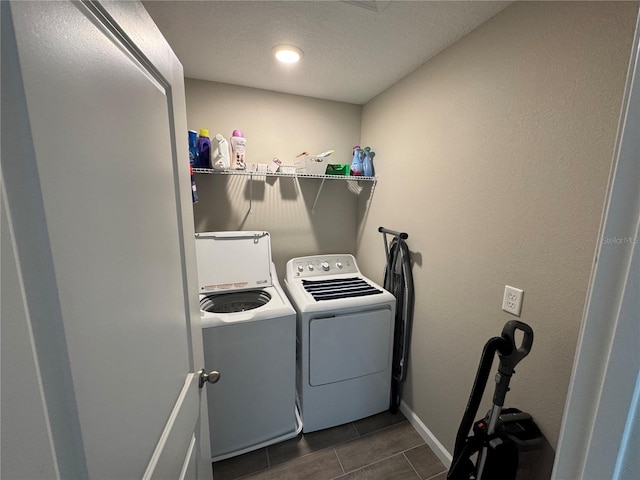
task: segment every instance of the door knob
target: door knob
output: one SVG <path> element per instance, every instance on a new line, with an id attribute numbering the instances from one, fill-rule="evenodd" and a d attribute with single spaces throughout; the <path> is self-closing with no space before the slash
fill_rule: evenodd
<path id="1" fill-rule="evenodd" d="M 199 374 L 199 387 L 202 388 L 206 382 L 213 384 L 217 382 L 220 378 L 220 374 L 217 370 L 213 370 L 208 373 L 203 369 L 198 372 Z"/>

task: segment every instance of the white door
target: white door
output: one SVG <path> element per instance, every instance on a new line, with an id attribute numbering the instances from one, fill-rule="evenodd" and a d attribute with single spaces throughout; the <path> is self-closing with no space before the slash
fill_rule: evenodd
<path id="1" fill-rule="evenodd" d="M 2 304 L 2 478 L 64 478 L 123 479 L 154 478 L 211 478 L 205 391 L 198 388 L 198 370 L 204 366 L 198 306 L 182 67 L 140 3 L 122 2 L 2 2 Z"/>

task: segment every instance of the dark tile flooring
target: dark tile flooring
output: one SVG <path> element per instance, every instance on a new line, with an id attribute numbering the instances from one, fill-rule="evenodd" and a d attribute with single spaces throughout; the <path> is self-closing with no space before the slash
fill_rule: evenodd
<path id="1" fill-rule="evenodd" d="M 386 412 L 361 420 L 321 431 L 300 435 L 293 439 L 213 464 L 214 480 L 330 480 L 337 479 L 346 480 L 355 479 L 378 480 L 446 480 L 446 469 L 420 436 L 401 413 L 393 414 Z"/>

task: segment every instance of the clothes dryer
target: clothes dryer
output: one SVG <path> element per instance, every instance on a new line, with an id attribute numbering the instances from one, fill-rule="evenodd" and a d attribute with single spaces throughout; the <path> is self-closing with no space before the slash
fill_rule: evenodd
<path id="1" fill-rule="evenodd" d="M 301 431 L 301 422 L 295 406 L 295 345 L 296 313 L 278 281 L 275 266 L 271 260 L 270 234 L 262 231 L 212 232 L 196 234 L 196 246 L 205 364 L 221 372 L 220 380 L 215 384 L 207 384 L 208 407 L 211 436 L 212 460 L 219 461 L 294 437 Z"/>
<path id="2" fill-rule="evenodd" d="M 297 313 L 297 390 L 304 432 L 310 432 L 346 423 L 389 409 L 395 309 L 395 296 L 360 273 L 353 255 L 341 254 L 336 255 L 322 255 L 294 258 L 287 263 L 285 285 Z"/>

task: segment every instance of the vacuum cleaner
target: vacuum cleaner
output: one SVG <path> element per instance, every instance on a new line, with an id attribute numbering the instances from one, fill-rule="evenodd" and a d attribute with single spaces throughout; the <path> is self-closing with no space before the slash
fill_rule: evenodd
<path id="1" fill-rule="evenodd" d="M 503 409 L 505 399 L 515 366 L 529 354 L 533 341 L 533 331 L 529 325 L 513 320 L 506 323 L 500 337 L 493 337 L 485 344 L 470 397 L 457 433 L 451 467 L 446 480 L 515 480 L 519 461 L 519 453 L 540 448 L 542 441 L 541 432 L 529 414 L 514 408 Z M 492 407 L 484 418 L 474 422 L 487 382 L 495 353 L 499 356 L 499 365 L 495 380 L 496 384 Z M 518 330 L 523 334 L 521 345 L 516 345 L 515 335 Z M 471 429 L 474 435 L 468 436 Z"/>

